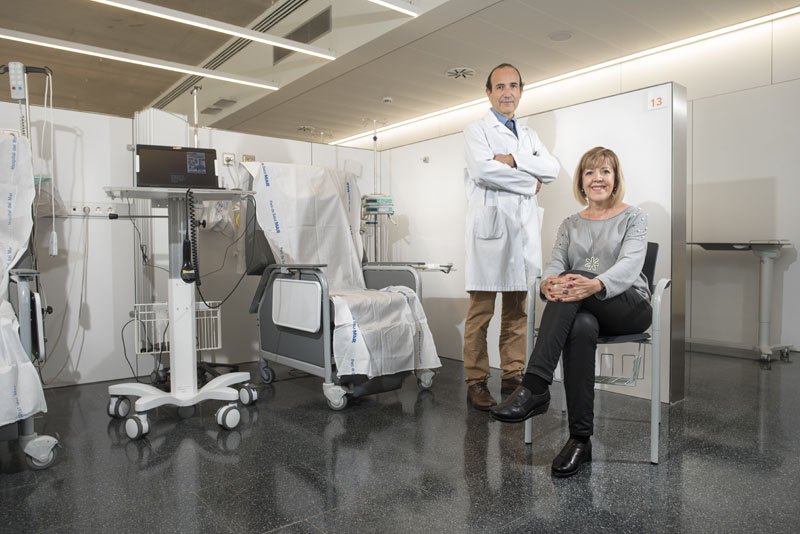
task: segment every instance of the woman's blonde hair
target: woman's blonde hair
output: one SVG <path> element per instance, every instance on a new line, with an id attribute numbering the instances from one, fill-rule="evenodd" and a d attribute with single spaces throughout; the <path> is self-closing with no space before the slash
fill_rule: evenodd
<path id="1" fill-rule="evenodd" d="M 607 161 L 614 172 L 615 178 L 615 183 L 612 192 L 612 207 L 617 205 L 623 200 L 625 192 L 625 181 L 618 156 L 612 150 L 602 147 L 595 147 L 583 154 L 575 171 L 573 181 L 573 193 L 577 201 L 584 206 L 588 205 L 582 183 L 582 174 L 588 168 L 595 168 L 600 166 Z"/>

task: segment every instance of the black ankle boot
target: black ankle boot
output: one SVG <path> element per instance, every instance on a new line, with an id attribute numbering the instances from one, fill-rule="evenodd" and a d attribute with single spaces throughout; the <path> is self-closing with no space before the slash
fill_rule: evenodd
<path id="1" fill-rule="evenodd" d="M 552 474 L 557 477 L 568 477 L 574 475 L 579 469 L 584 462 L 591 462 L 591 441 L 587 440 L 585 444 L 571 437 L 553 461 L 552 466 Z"/>

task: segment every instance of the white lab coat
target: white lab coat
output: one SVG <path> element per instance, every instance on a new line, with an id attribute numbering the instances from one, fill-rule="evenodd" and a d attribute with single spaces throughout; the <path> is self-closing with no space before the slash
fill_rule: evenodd
<path id="1" fill-rule="evenodd" d="M 539 208 L 536 198 L 537 179 L 544 184 L 551 182 L 556 178 L 560 168 L 558 161 L 549 153 L 534 131 L 517 123 L 518 138 L 489 110 L 483 118 L 468 125 L 464 131 L 468 175 L 465 180 L 468 203 L 466 227 L 466 291 L 527 291 L 527 279 L 541 275 L 542 269 Z M 493 159 L 496 154 L 512 154 L 518 168 L 512 168 Z"/>

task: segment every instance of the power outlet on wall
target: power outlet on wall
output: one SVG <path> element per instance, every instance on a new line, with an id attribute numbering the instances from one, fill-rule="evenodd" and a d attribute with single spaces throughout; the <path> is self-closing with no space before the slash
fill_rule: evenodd
<path id="1" fill-rule="evenodd" d="M 251 155 L 242 155 L 242 161 L 245 162 L 254 162 L 255 160 L 255 156 Z"/>
<path id="2" fill-rule="evenodd" d="M 119 214 L 122 207 L 114 203 L 96 202 L 87 202 L 85 203 L 72 203 L 66 205 L 67 216 L 94 217 L 108 218 L 109 214 Z"/>

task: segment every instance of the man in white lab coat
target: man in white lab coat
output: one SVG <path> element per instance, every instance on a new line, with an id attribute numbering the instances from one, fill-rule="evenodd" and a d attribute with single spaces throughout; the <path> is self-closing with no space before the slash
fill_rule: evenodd
<path id="1" fill-rule="evenodd" d="M 483 118 L 471 124 L 464 130 L 468 176 L 465 180 L 468 203 L 466 231 L 466 289 L 471 297 L 465 325 L 463 358 L 468 389 L 468 402 L 478 409 L 487 410 L 497 403 L 486 386 L 490 374 L 486 335 L 495 308 L 496 292 L 502 292 L 502 309 L 499 345 L 502 371 L 501 393 L 511 393 L 520 383 L 525 364 L 527 280 L 541 274 L 540 216 L 536 196 L 542 184 L 554 181 L 561 167 L 531 128 L 517 124 L 515 113 L 520 101 L 523 85 L 519 70 L 505 63 L 494 68 L 487 79 L 486 92 L 492 107 Z"/>

